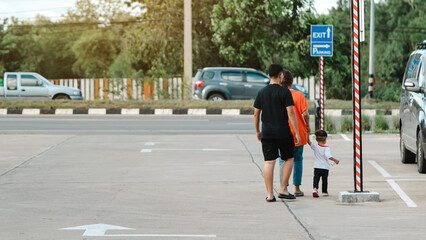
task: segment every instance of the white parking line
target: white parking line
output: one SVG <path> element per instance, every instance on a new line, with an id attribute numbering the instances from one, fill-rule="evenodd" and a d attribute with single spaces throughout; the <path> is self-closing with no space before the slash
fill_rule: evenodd
<path id="1" fill-rule="evenodd" d="M 176 149 L 169 148 L 171 149 L 163 148 L 158 148 L 156 149 L 142 149 L 141 152 L 146 153 L 152 152 L 153 150 L 158 151 L 228 151 L 232 149 L 212 149 L 208 148 L 196 149 L 182 149 L 174 148 Z"/>
<path id="2" fill-rule="evenodd" d="M 392 177 L 391 176 L 388 172 L 379 165 L 378 165 L 376 161 L 371 160 L 367 161 L 381 173 L 383 177 L 388 178 Z"/>
<path id="3" fill-rule="evenodd" d="M 349 139 L 345 134 L 340 134 L 343 139 L 347 141 L 351 141 L 350 137 Z"/>
<path id="4" fill-rule="evenodd" d="M 418 207 L 408 196 L 400 187 L 395 181 L 396 180 L 389 179 L 387 180 L 386 180 L 400 197 L 406 203 L 408 207 Z"/>
<path id="5" fill-rule="evenodd" d="M 153 146 L 157 143 L 153 142 L 149 142 L 145 143 L 145 146 Z"/>
<path id="6" fill-rule="evenodd" d="M 393 179 L 386 179 L 387 182 L 407 205 L 409 207 L 418 207 L 411 199 L 400 187 Z M 383 177 L 388 178 L 392 176 L 375 161 L 371 160 L 367 161 L 381 173 Z"/>

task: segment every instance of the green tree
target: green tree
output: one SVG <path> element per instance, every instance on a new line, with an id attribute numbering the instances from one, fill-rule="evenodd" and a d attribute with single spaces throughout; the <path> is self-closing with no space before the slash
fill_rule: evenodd
<path id="1" fill-rule="evenodd" d="M 400 1 L 396 0 L 388 0 L 377 3 L 375 17 L 376 17 L 375 52 L 375 86 L 374 95 L 378 100 L 389 101 L 399 101 L 400 88 L 406 64 L 410 53 L 417 48 L 416 44 L 425 40 L 426 29 L 423 24 L 426 20 L 424 1 L 418 0 Z"/>
<path id="2" fill-rule="evenodd" d="M 109 31 L 105 32 L 101 30 L 93 30 L 92 32 L 88 32 L 77 41 L 73 45 L 72 49 L 77 59 L 73 66 L 73 71 L 78 73 L 83 74 L 88 77 L 106 77 L 107 71 L 114 60 L 119 53 L 119 41 L 115 35 Z"/>
<path id="3" fill-rule="evenodd" d="M 213 41 L 219 48 L 219 54 L 231 64 L 235 66 L 247 66 L 265 70 L 268 65 L 272 62 L 282 62 L 285 54 L 293 51 L 290 49 L 296 45 L 292 42 L 297 42 L 299 37 L 298 33 L 304 26 L 300 16 L 303 8 L 306 7 L 306 1 L 300 0 L 267 0 L 263 1 L 259 0 L 242 1 L 234 0 L 224 0 L 223 2 L 215 5 L 212 14 Z"/>
<path id="4" fill-rule="evenodd" d="M 34 36 L 33 36 L 31 28 L 28 27 L 26 23 L 20 23 L 17 19 L 13 18 L 9 21 L 6 21 L 8 28 L 3 34 L 3 36 L 1 40 L 2 50 L 1 60 L 3 67 L 6 71 L 35 71 L 41 59 L 40 53 L 41 51 L 40 47 Z"/>
<path id="5" fill-rule="evenodd" d="M 351 51 L 351 17 L 349 5 L 350 1 L 346 0 L 339 0 L 337 3 L 337 7 L 331 9 L 328 16 L 324 16 L 319 19 L 321 19 L 320 23 L 333 25 L 334 30 L 333 41 L 333 57 L 324 57 L 324 78 L 325 90 L 327 98 L 333 98 L 347 100 L 352 99 L 352 84 L 351 61 L 352 52 Z"/>

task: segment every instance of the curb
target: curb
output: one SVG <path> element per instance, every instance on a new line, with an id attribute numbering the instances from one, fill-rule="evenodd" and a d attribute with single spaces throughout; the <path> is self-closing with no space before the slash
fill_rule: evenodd
<path id="1" fill-rule="evenodd" d="M 29 115 L 33 116 L 42 115 L 59 115 L 63 116 L 80 115 L 89 115 L 94 116 L 113 115 L 134 116 L 145 115 L 188 115 L 193 116 L 216 115 L 232 116 L 247 115 L 253 115 L 253 110 L 227 109 L 139 109 L 135 108 L 129 109 L 112 109 L 100 108 L 78 109 L 41 109 L 28 108 L 24 109 L 0 109 L 0 116 L 11 115 Z"/>
<path id="2" fill-rule="evenodd" d="M 136 108 L 126 109 L 108 109 L 104 108 L 74 109 L 70 108 L 56 109 L 41 109 L 27 108 L 25 109 L 0 109 L 0 116 L 11 115 L 29 115 L 33 116 L 42 115 L 59 115 L 63 116 L 80 115 L 89 115 L 93 116 L 114 115 L 133 116 L 146 115 L 166 115 L 164 116 L 173 115 L 181 115 L 195 116 L 216 115 L 230 116 L 249 115 L 254 115 L 254 110 L 230 109 L 176 109 L 140 109 Z M 385 110 L 371 110 L 367 109 L 362 111 L 362 114 L 372 118 L 377 115 L 394 116 L 399 116 L 399 109 Z M 352 115 L 352 110 L 329 109 L 325 109 L 325 115 L 332 117 L 341 117 L 345 115 Z M 308 110 L 310 115 L 314 115 L 316 113 L 312 110 Z"/>

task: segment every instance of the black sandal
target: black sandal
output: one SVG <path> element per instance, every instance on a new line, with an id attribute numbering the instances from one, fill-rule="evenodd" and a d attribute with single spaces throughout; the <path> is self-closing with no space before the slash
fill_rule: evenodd
<path id="1" fill-rule="evenodd" d="M 274 195 L 273 199 L 271 199 L 269 200 L 267 196 L 266 198 L 266 202 L 276 202 L 276 199 Z"/>
<path id="2" fill-rule="evenodd" d="M 289 193 L 288 195 L 280 194 L 278 196 L 279 198 L 290 199 L 296 199 L 296 197 L 292 194 Z"/>

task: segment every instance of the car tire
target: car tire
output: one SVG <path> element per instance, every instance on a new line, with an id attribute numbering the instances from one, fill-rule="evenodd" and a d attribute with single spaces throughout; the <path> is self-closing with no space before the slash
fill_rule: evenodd
<path id="1" fill-rule="evenodd" d="M 208 100 L 215 101 L 221 101 L 225 100 L 225 97 L 221 94 L 216 93 L 211 95 L 210 95 L 208 99 Z"/>
<path id="2" fill-rule="evenodd" d="M 424 156 L 424 151 L 422 146 L 423 144 L 423 138 L 421 132 L 419 132 L 417 136 L 417 150 L 416 154 L 418 171 L 420 173 L 426 173 L 426 162 Z"/>
<path id="3" fill-rule="evenodd" d="M 400 152 L 401 162 L 404 163 L 414 163 L 416 159 L 416 155 L 407 149 L 406 149 L 404 141 L 402 137 L 402 131 L 401 129 L 400 140 Z"/>
<path id="4" fill-rule="evenodd" d="M 62 94 L 58 94 L 60 95 L 57 95 L 52 99 L 57 100 L 70 100 L 70 97 L 68 95 Z"/>

